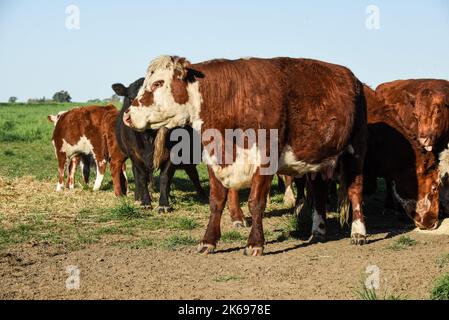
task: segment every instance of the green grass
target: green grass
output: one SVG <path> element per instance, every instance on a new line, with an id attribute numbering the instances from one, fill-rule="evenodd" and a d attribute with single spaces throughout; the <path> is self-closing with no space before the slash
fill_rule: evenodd
<path id="1" fill-rule="evenodd" d="M 57 164 L 51 140 L 54 127 L 47 119 L 47 115 L 56 114 L 60 111 L 69 110 L 76 107 L 86 105 L 77 103 L 66 103 L 60 104 L 56 103 L 38 104 L 6 104 L 2 103 L 0 106 L 0 150 L 4 150 L 0 154 L 0 175 L 11 178 L 23 176 L 34 176 L 40 180 L 44 180 L 55 179 L 57 175 Z"/>
<path id="2" fill-rule="evenodd" d="M 246 237 L 244 236 L 239 232 L 235 230 L 230 230 L 232 231 L 224 232 L 226 233 L 222 234 L 221 239 L 223 242 L 233 242 L 242 241 L 246 239 Z"/>
<path id="3" fill-rule="evenodd" d="M 282 221 L 277 227 L 275 231 L 277 236 L 276 240 L 280 242 L 291 239 L 295 239 L 298 238 L 299 234 L 299 230 L 298 219 L 296 215 L 289 214 L 283 217 L 282 216 Z"/>
<path id="4" fill-rule="evenodd" d="M 198 242 L 197 240 L 190 236 L 182 235 L 173 235 L 166 239 L 164 243 L 164 247 L 172 250 L 188 246 L 192 246 L 197 244 Z"/>
<path id="5" fill-rule="evenodd" d="M 153 247 L 155 245 L 155 241 L 153 239 L 149 238 L 143 238 L 145 239 L 141 239 L 130 244 L 130 248 L 133 249 L 144 249 L 149 247 Z"/>
<path id="6" fill-rule="evenodd" d="M 389 249 L 396 251 L 401 250 L 408 248 L 417 244 L 417 241 L 413 239 L 408 236 L 402 236 L 396 240 L 393 244 L 389 246 Z"/>
<path id="7" fill-rule="evenodd" d="M 192 230 L 198 227 L 199 223 L 194 219 L 189 217 L 176 217 L 171 223 L 170 222 L 168 227 L 171 229 L 180 230 Z"/>
<path id="8" fill-rule="evenodd" d="M 445 274 L 436 281 L 431 291 L 430 299 L 435 300 L 449 300 L 449 274 Z"/>
<path id="9" fill-rule="evenodd" d="M 391 294 L 384 293 L 383 295 L 379 295 L 379 290 L 367 288 L 363 280 L 361 284 L 361 289 L 360 289 L 356 291 L 356 295 L 359 300 L 366 300 L 370 301 L 379 300 L 405 300 L 408 298 L 406 297 L 401 295 Z"/>
<path id="10" fill-rule="evenodd" d="M 436 263 L 439 268 L 442 269 L 448 265 L 449 265 L 449 253 L 447 253 L 442 255 L 436 259 Z"/>
<path id="11" fill-rule="evenodd" d="M 142 214 L 141 209 L 136 207 L 130 200 L 126 199 L 122 200 L 120 204 L 111 210 L 111 214 L 109 215 L 113 218 L 118 219 L 132 219 L 141 218 Z"/>

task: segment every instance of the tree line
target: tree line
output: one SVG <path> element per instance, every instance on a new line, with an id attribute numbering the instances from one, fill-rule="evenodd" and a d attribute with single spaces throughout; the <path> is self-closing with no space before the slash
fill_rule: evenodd
<path id="1" fill-rule="evenodd" d="M 63 103 L 68 103 L 72 101 L 72 99 L 70 95 L 67 91 L 63 90 L 57 92 L 53 95 L 52 99 L 47 99 L 46 97 L 38 98 L 31 98 L 27 100 L 28 105 L 29 104 L 46 103 L 52 102 Z M 111 103 L 120 102 L 120 98 L 121 99 L 118 95 L 114 94 L 112 97 L 104 99 L 92 99 L 87 101 L 87 103 Z M 18 98 L 16 96 L 12 96 L 8 99 L 8 103 L 12 104 L 17 103 Z"/>

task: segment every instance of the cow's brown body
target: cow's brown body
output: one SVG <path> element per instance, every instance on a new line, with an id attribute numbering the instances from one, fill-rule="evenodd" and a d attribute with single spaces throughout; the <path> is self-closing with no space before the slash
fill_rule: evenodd
<path id="1" fill-rule="evenodd" d="M 406 104 L 401 100 L 395 100 L 388 96 L 383 100 L 383 85 L 380 85 L 381 90 L 375 92 L 366 86 L 364 88 L 368 112 L 368 128 L 369 132 L 368 147 L 365 165 L 365 192 L 370 194 L 375 191 L 377 183 L 377 177 L 385 178 L 387 189 L 387 202 L 386 206 L 392 208 L 393 199 L 399 203 L 410 218 L 414 220 L 415 224 L 422 229 L 431 229 L 436 227 L 438 222 L 438 172 L 434 155 L 424 151 L 417 141 L 415 132 L 416 120 L 412 114 L 413 106 Z"/>
<path id="2" fill-rule="evenodd" d="M 111 105 L 105 107 L 97 106 L 92 106 L 73 109 L 61 115 L 57 122 L 53 134 L 53 142 L 58 162 L 58 191 L 62 188 L 64 177 L 65 168 L 71 160 L 79 156 L 92 154 L 95 160 L 97 171 L 97 177 L 94 187 L 94 191 L 99 189 L 106 169 L 107 163 L 110 162 L 112 179 L 113 179 L 114 191 L 117 196 L 126 194 L 127 184 L 125 173 L 124 171 L 126 158 L 118 147 L 115 136 L 114 128 L 115 122 L 119 113 L 115 106 Z"/>
<path id="3" fill-rule="evenodd" d="M 366 143 L 366 111 L 361 82 L 348 70 L 343 67 L 313 60 L 284 58 L 266 59 L 217 60 L 191 65 L 185 64 L 184 60 L 173 57 L 161 57 L 151 64 L 141 91 L 124 118 L 126 124 L 139 130 L 149 127 L 156 128 L 163 126 L 190 124 L 197 128 L 201 125 L 202 134 L 209 129 L 215 129 L 225 137 L 225 129 L 275 129 L 278 133 L 278 154 L 274 155 L 274 159 L 279 159 L 279 172 L 283 174 L 302 175 L 311 172 L 320 173 L 325 178 L 332 177 L 340 160 L 343 177 L 353 209 L 353 227 L 352 238 L 356 244 L 364 243 L 366 234 L 361 206 L 363 177 L 362 172 Z M 252 216 L 252 227 L 245 253 L 252 255 L 261 255 L 264 242 L 262 219 L 271 182 L 273 175 L 261 175 L 262 164 L 254 167 L 245 162 L 243 168 L 236 164 L 209 163 L 208 167 L 211 187 L 211 214 L 208 227 L 199 249 L 200 253 L 212 251 L 220 237 L 220 220 L 229 189 L 250 186 L 249 209 Z M 325 210 L 316 214 L 316 231 L 325 232 Z M 165 103 L 170 97 L 162 99 L 166 95 L 172 95 L 174 103 Z M 210 142 L 203 137 L 203 144 L 206 148 Z M 250 150 L 253 146 L 245 146 L 244 150 Z M 225 159 L 226 148 L 222 148 Z M 272 142 L 267 138 L 267 146 Z M 257 147 L 262 143 L 259 139 Z"/>

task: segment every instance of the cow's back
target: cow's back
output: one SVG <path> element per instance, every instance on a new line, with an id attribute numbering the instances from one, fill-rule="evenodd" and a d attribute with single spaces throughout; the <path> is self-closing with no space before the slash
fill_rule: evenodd
<path id="1" fill-rule="evenodd" d="M 366 111 L 362 101 L 363 94 L 360 83 L 350 70 L 344 67 L 309 59 L 281 58 L 267 59 L 252 58 L 235 60 L 214 60 L 196 65 L 192 68 L 199 73 L 200 89 L 203 100 L 200 115 L 204 128 L 212 128 L 220 130 L 239 128 L 245 130 L 249 128 L 268 129 L 278 129 L 279 153 L 286 147 L 291 147 L 297 158 L 312 163 L 320 162 L 328 157 L 337 155 L 344 151 L 353 132 L 356 119 L 360 127 L 366 126 Z"/>
<path id="2" fill-rule="evenodd" d="M 363 96 L 362 85 L 349 69 L 341 66 L 309 59 L 294 59 L 284 58 L 279 61 L 284 64 L 284 70 L 289 84 L 287 94 L 288 99 L 287 110 L 288 145 L 295 151 L 296 157 L 312 163 L 317 162 L 329 156 L 342 153 L 347 146 L 355 127 L 362 130 L 366 130 L 366 109 Z M 318 143 L 321 148 L 316 148 Z M 363 131 L 358 133 L 362 135 Z"/>
<path id="3" fill-rule="evenodd" d="M 97 149 L 104 147 L 103 136 L 101 133 L 101 128 L 103 120 L 106 114 L 117 109 L 114 106 L 110 105 L 108 106 L 92 106 L 76 108 L 69 111 L 61 116 L 53 132 L 53 141 L 57 150 L 72 153 L 79 153 L 79 148 L 72 147 L 80 143 L 84 144 L 80 149 L 87 149 L 84 145 L 88 145 L 91 150 L 96 145 Z"/>

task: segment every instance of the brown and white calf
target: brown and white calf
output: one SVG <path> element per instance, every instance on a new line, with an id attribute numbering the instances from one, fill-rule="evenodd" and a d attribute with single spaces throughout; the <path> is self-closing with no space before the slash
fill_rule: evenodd
<path id="1" fill-rule="evenodd" d="M 364 89 L 367 102 L 369 136 L 364 175 L 365 181 L 365 193 L 372 194 L 376 191 L 378 177 L 384 178 L 387 186 L 387 200 L 385 205 L 387 209 L 394 209 L 394 202 L 398 203 L 409 217 L 413 220 L 416 226 L 422 229 L 435 229 L 438 225 L 439 206 L 438 173 L 436 158 L 432 153 L 424 151 L 416 139 L 415 129 L 416 125 L 416 120 L 413 115 L 413 106 L 383 98 L 381 94 L 365 86 Z"/>
<path id="2" fill-rule="evenodd" d="M 76 108 L 69 111 L 60 113 L 54 119 L 55 127 L 52 140 L 58 162 L 58 182 L 56 190 L 61 191 L 64 187 L 64 173 L 69 166 L 69 187 L 73 188 L 73 177 L 76 166 L 80 159 L 92 155 L 95 162 L 97 171 L 96 178 L 94 185 L 94 191 L 99 190 L 106 170 L 107 163 L 110 162 L 112 179 L 116 196 L 120 196 L 126 194 L 127 186 L 127 182 L 125 170 L 125 164 L 126 158 L 121 151 L 116 141 L 114 128 L 117 117 L 119 113 L 115 106 L 111 105 L 105 107 L 99 106 L 92 106 L 80 108 Z"/>
<path id="3" fill-rule="evenodd" d="M 76 168 L 80 165 L 84 181 L 87 185 L 89 183 L 90 175 L 90 168 L 93 162 L 92 155 L 81 155 L 79 156 L 74 156 L 70 162 L 68 166 L 68 176 L 66 184 L 66 188 L 70 189 L 74 189 L 75 181 Z M 61 111 L 56 115 L 50 115 L 46 118 L 56 127 L 59 117 L 68 111 Z"/>
<path id="4" fill-rule="evenodd" d="M 192 65 L 181 57 L 161 56 L 150 63 L 144 83 L 132 105 L 124 116 L 125 124 L 137 130 L 168 128 L 190 125 L 202 133 L 203 159 L 208 165 L 210 184 L 210 203 L 211 213 L 207 229 L 199 248 L 200 253 L 212 253 L 221 235 L 220 222 L 229 189 L 239 189 L 250 186 L 249 208 L 252 218 L 252 224 L 245 255 L 261 255 L 265 244 L 262 221 L 273 174 L 303 175 L 309 172 L 321 173 L 326 177 L 332 176 L 339 160 L 344 171 L 343 177 L 353 209 L 352 235 L 353 243 L 360 244 L 365 243 L 366 231 L 361 207 L 363 178 L 362 172 L 366 145 L 366 109 L 361 82 L 347 68 L 315 60 L 286 58 L 262 59 L 216 60 Z M 256 143 L 247 137 L 239 142 L 226 140 L 227 130 L 238 130 L 258 132 Z M 325 234 L 325 211 L 319 210 L 314 213 L 314 233 Z M 232 162 L 222 161 L 230 157 Z"/>

